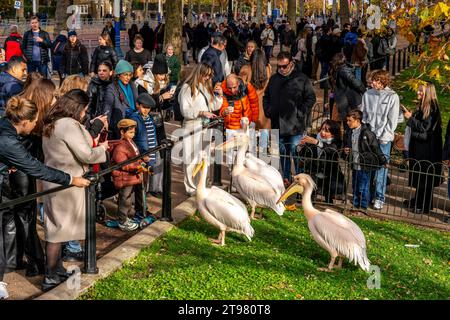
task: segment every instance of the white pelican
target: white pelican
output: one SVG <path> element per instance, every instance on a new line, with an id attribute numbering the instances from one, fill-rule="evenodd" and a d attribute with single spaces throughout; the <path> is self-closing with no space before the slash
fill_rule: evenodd
<path id="1" fill-rule="evenodd" d="M 285 207 L 282 203 L 277 204 L 277 201 L 285 190 L 281 177 L 278 171 L 274 168 L 253 156 L 247 158 L 246 153 L 249 143 L 249 138 L 248 133 L 238 132 L 230 139 L 224 143 L 216 147 L 217 149 L 228 150 L 233 148 L 239 146 L 236 157 L 234 166 L 232 172 L 233 184 L 241 195 L 250 205 L 252 209 L 250 218 L 254 219 L 256 206 L 272 208 L 280 217 L 284 213 Z"/>
<path id="2" fill-rule="evenodd" d="M 360 228 L 350 219 L 339 213 L 329 209 L 322 211 L 314 208 L 311 201 L 311 195 L 313 190 L 316 186 L 312 178 L 306 174 L 299 174 L 294 177 L 294 182 L 286 191 L 278 201 L 282 201 L 292 194 L 297 192 L 303 194 L 302 201 L 303 210 L 308 222 L 309 229 L 315 241 L 331 255 L 331 259 L 328 268 L 318 268 L 322 271 L 333 271 L 335 260 L 339 255 L 339 260 L 337 268 L 341 268 L 344 257 L 347 257 L 352 262 L 359 265 L 364 271 L 369 271 L 370 263 L 367 257 L 366 250 L 366 244 L 364 235 Z"/>
<path id="3" fill-rule="evenodd" d="M 201 151 L 201 163 L 196 166 L 192 174 L 194 178 L 200 170 L 201 173 L 196 192 L 196 203 L 201 216 L 205 219 L 205 221 L 219 229 L 220 231 L 218 239 L 209 239 L 214 243 L 221 245 L 225 245 L 225 231 L 233 231 L 245 235 L 251 241 L 254 234 L 254 230 L 250 223 L 250 221 L 246 207 L 240 200 L 218 187 L 206 188 L 206 182 L 208 166 L 206 152 Z"/>

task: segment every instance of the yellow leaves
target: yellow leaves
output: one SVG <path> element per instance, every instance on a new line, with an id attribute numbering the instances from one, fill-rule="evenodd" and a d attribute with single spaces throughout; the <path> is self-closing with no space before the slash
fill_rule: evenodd
<path id="1" fill-rule="evenodd" d="M 444 68 L 445 71 L 449 71 L 450 73 L 450 66 L 449 65 L 445 65 Z M 447 61 L 448 61 L 448 60 L 444 60 Z M 448 55 L 447 58 L 448 59 Z"/>
<path id="2" fill-rule="evenodd" d="M 440 76 L 440 71 L 438 67 L 433 68 L 430 72 L 429 75 L 431 78 L 435 78 L 438 82 L 440 80 L 441 74 Z"/>
<path id="3" fill-rule="evenodd" d="M 447 17 L 449 17 L 450 11 L 450 7 L 446 4 L 444 2 L 440 2 L 435 5 L 435 6 L 433 14 L 435 19 L 441 16 L 442 14 L 446 16 Z"/>
<path id="4" fill-rule="evenodd" d="M 445 61 L 449 61 L 449 56 L 447 54 L 444 54 L 441 56 L 441 60 Z M 446 71 L 450 71 L 450 67 L 447 63 L 444 67 L 444 68 Z"/>
<path id="5" fill-rule="evenodd" d="M 410 30 L 406 35 L 406 39 L 407 39 L 409 43 L 414 43 L 416 39 L 416 37 Z"/>
<path id="6" fill-rule="evenodd" d="M 426 83 L 425 81 L 415 78 L 411 78 L 404 83 L 409 86 L 412 90 L 417 91 L 420 85 L 425 85 Z"/>
<path id="7" fill-rule="evenodd" d="M 419 15 L 420 19 L 423 20 L 427 20 L 427 19 L 429 16 L 429 12 L 428 8 L 425 8 Z"/>
<path id="8" fill-rule="evenodd" d="M 417 8 L 413 7 L 409 9 L 408 13 L 409 15 L 413 15 L 416 11 L 416 9 Z"/>

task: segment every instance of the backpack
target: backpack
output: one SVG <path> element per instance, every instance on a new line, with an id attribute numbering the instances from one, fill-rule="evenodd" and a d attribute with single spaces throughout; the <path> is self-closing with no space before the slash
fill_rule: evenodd
<path id="1" fill-rule="evenodd" d="M 177 85 L 172 101 L 172 105 L 174 113 L 174 120 L 182 122 L 184 119 L 184 118 L 181 112 L 181 108 L 178 100 L 179 94 L 184 83 L 180 83 L 182 84 Z"/>

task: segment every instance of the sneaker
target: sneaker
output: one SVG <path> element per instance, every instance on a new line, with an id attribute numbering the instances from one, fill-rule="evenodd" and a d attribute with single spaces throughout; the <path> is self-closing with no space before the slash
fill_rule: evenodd
<path id="1" fill-rule="evenodd" d="M 64 250 L 63 256 L 62 260 L 65 262 L 83 262 L 84 260 L 84 252 L 82 251 L 77 252 L 73 252 L 66 250 Z"/>
<path id="2" fill-rule="evenodd" d="M 381 210 L 382 209 L 384 204 L 383 201 L 382 201 L 378 199 L 376 199 L 374 203 L 374 209 L 379 210 Z"/>
<path id="3" fill-rule="evenodd" d="M 153 216 L 148 216 L 141 220 L 141 221 L 139 225 L 140 228 L 142 229 L 151 224 L 156 220 Z"/>
<path id="4" fill-rule="evenodd" d="M 138 229 L 139 225 L 131 219 L 127 218 L 127 220 L 123 223 L 119 223 L 119 228 L 123 231 L 133 231 L 137 229 Z"/>
<path id="5" fill-rule="evenodd" d="M 135 223 L 140 224 L 140 223 L 145 217 L 142 213 L 142 212 L 137 211 L 132 219 Z"/>
<path id="6" fill-rule="evenodd" d="M 110 228 L 119 228 L 119 222 L 116 220 L 107 220 L 106 222 L 105 220 L 105 225 Z"/>
<path id="7" fill-rule="evenodd" d="M 5 299 L 7 299 L 9 296 L 7 289 L 6 290 L 7 283 L 3 282 L 0 281 L 0 300 Z"/>

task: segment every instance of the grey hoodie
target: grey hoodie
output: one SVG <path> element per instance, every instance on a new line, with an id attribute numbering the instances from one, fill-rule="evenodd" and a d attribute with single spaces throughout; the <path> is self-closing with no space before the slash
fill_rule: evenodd
<path id="1" fill-rule="evenodd" d="M 373 89 L 371 89 L 365 92 L 362 98 L 361 110 L 363 113 L 363 122 L 370 125 L 371 132 L 374 132 L 378 140 L 383 144 L 394 140 L 394 133 L 398 123 L 400 112 L 400 104 L 399 97 L 393 90 L 388 87 L 380 91 Z"/>

